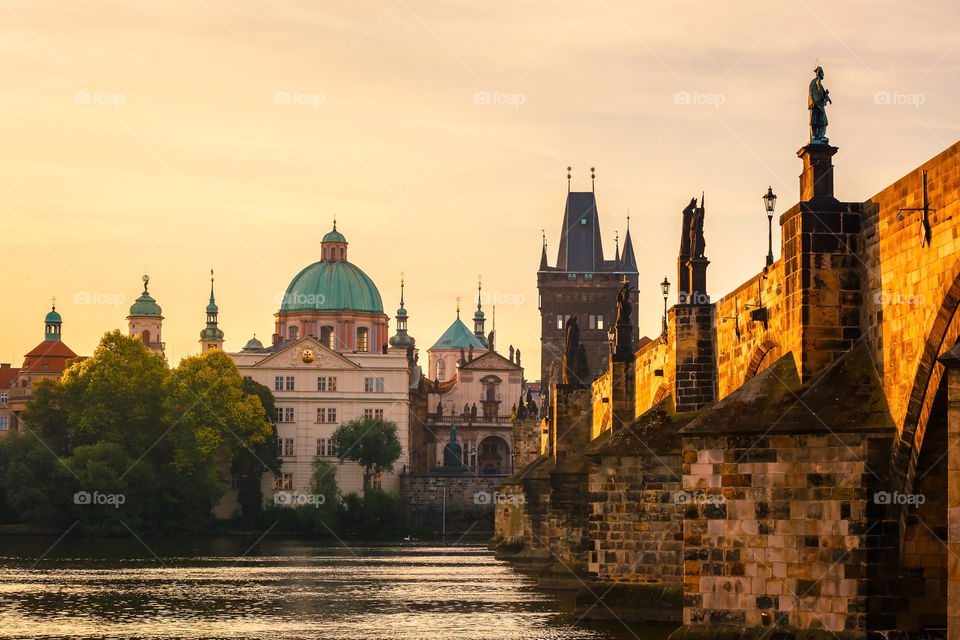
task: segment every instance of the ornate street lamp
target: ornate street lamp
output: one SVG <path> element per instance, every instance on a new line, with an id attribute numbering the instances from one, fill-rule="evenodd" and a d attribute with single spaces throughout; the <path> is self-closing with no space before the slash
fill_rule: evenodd
<path id="1" fill-rule="evenodd" d="M 668 280 L 666 276 L 660 285 L 664 300 L 664 309 L 662 323 L 662 337 L 666 340 L 668 326 L 667 325 L 667 302 L 671 283 Z"/>
<path id="2" fill-rule="evenodd" d="M 777 197 L 773 192 L 771 186 L 763 197 L 764 204 L 768 220 L 768 253 L 766 259 L 766 264 L 768 267 L 772 265 L 774 261 L 772 250 L 772 220 Z"/>

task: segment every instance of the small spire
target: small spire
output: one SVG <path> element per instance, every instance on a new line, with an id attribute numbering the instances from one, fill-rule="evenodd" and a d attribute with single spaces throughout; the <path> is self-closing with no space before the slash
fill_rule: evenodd
<path id="1" fill-rule="evenodd" d="M 568 190 L 568 194 L 570 192 L 571 188 L 572 167 L 568 166 L 567 169 Z"/>
<path id="2" fill-rule="evenodd" d="M 144 293 L 148 293 L 149 275 L 144 275 L 142 276 L 142 280 L 144 284 Z"/>
<path id="3" fill-rule="evenodd" d="M 333 231 L 336 231 L 336 226 L 337 220 L 336 222 L 336 218 L 334 215 L 333 222 Z"/>
<path id="4" fill-rule="evenodd" d="M 405 272 L 401 271 L 401 279 L 400 283 L 401 289 L 401 297 L 400 304 L 401 308 L 404 307 L 404 296 L 405 276 Z"/>
<path id="5" fill-rule="evenodd" d="M 630 218 L 629 208 L 628 208 L 626 220 L 627 231 L 629 232 Z"/>
<path id="6" fill-rule="evenodd" d="M 619 262 L 620 258 L 619 247 L 619 234 L 618 230 L 615 230 L 615 262 Z"/>
<path id="7" fill-rule="evenodd" d="M 591 185 L 592 191 L 595 191 L 595 169 L 596 168 L 592 167 L 590 168 L 591 172 Z"/>
<path id="8" fill-rule="evenodd" d="M 482 276 L 478 275 L 478 297 L 477 310 L 479 311 L 481 310 L 482 286 Z"/>
<path id="9" fill-rule="evenodd" d="M 56 311 L 55 310 L 56 297 L 54 295 L 51 299 L 52 306 L 52 310 Z"/>
<path id="10" fill-rule="evenodd" d="M 459 295 L 456 299 L 456 310 L 457 316 L 459 319 L 460 309 L 460 298 Z"/>
<path id="11" fill-rule="evenodd" d="M 211 276 L 211 286 L 210 301 L 212 304 L 215 300 L 214 299 L 214 270 L 212 269 L 210 270 Z"/>

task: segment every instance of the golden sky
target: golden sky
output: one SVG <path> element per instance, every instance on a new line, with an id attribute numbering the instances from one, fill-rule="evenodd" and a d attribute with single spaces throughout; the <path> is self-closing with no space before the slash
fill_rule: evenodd
<path id="1" fill-rule="evenodd" d="M 769 184 L 779 196 L 778 214 L 797 201 L 800 162 L 794 153 L 807 139 L 806 87 L 819 58 L 831 96 L 829 138 L 837 146 L 836 191 L 839 199 L 863 200 L 958 139 L 959 5 L 953 2 L 901 3 L 804 1 L 731 3 L 701 2 L 538 1 L 511 3 L 388 1 L 384 2 L 186 1 L 60 2 L 0 0 L 0 142 L 0 210 L 4 224 L 0 248 L 7 273 L 0 312 L 0 360 L 16 365 L 42 337 L 42 320 L 54 295 L 64 319 L 63 340 L 78 353 L 89 354 L 104 331 L 121 326 L 146 272 L 165 316 L 164 335 L 171 364 L 198 349 L 212 267 L 217 272 L 217 298 L 228 351 L 239 349 L 254 333 L 268 343 L 278 296 L 301 267 L 319 259 L 319 241 L 336 216 L 354 262 L 378 283 L 389 316 L 397 308 L 400 271 L 406 271 L 410 334 L 428 348 L 452 320 L 458 295 L 471 315 L 478 273 L 497 298 L 498 345 L 518 345 L 531 378 L 540 367 L 536 283 L 542 227 L 554 262 L 566 186 L 565 166 L 573 165 L 573 189 L 589 189 L 589 166 L 594 166 L 605 250 L 612 254 L 615 230 L 623 236 L 628 209 L 640 270 L 640 334 L 658 334 L 662 300 L 658 284 L 665 274 L 675 281 L 680 212 L 692 196 L 705 191 L 709 290 L 721 296 L 763 266 L 767 224 L 761 198 Z"/>

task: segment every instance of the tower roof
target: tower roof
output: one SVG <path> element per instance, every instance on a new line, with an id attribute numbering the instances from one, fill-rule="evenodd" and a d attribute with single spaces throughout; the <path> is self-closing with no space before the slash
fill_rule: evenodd
<path id="1" fill-rule="evenodd" d="M 485 350 L 487 347 L 477 336 L 472 333 L 459 317 L 459 314 L 454 321 L 431 348 L 431 350 L 440 349 L 454 349 L 461 348 L 468 349 L 471 345 L 476 349 Z"/>
<path id="2" fill-rule="evenodd" d="M 347 261 L 331 261 L 327 260 L 313 263 L 302 270 L 292 279 L 286 290 L 280 312 L 313 311 L 351 311 L 367 313 L 383 313 L 382 301 L 378 289 L 370 278 L 358 267 Z"/>
<path id="3" fill-rule="evenodd" d="M 161 317 L 161 308 L 157 303 L 155 299 L 150 296 L 148 290 L 149 276 L 143 275 L 144 290 L 131 306 L 128 317 Z"/>
<path id="4" fill-rule="evenodd" d="M 632 243 L 628 220 L 628 225 L 624 242 L 624 248 L 618 271 L 630 273 L 638 273 L 638 269 Z"/>
<path id="5" fill-rule="evenodd" d="M 562 271 L 583 272 L 597 272 L 605 269 L 595 195 L 593 192 L 569 192 L 567 196 L 557 258 L 557 269 Z"/>

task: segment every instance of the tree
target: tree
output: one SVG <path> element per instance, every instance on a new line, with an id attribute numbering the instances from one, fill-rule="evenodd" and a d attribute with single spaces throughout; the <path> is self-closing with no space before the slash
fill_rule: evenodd
<path id="1" fill-rule="evenodd" d="M 185 358 L 164 382 L 164 421 L 170 426 L 167 438 L 171 445 L 172 466 L 180 475 L 190 479 L 202 491 L 193 498 L 201 501 L 198 508 L 205 504 L 207 513 L 227 489 L 227 475 L 238 452 L 245 449 L 249 451 L 265 443 L 274 431 L 257 396 L 243 394 L 243 380 L 231 358 L 220 350 L 208 350 L 201 355 Z"/>
<path id="2" fill-rule="evenodd" d="M 275 413 L 273 394 L 269 388 L 249 378 L 243 378 L 242 391 L 247 396 L 256 396 L 263 408 L 264 416 L 271 428 L 271 432 L 264 442 L 241 448 L 234 458 L 231 469 L 232 474 L 238 478 L 238 499 L 243 517 L 249 520 L 261 512 L 263 507 L 262 476 L 266 471 L 278 477 L 281 463 L 279 456 L 276 427 L 271 421 Z"/>
<path id="3" fill-rule="evenodd" d="M 341 425 L 337 428 L 332 437 L 340 462 L 348 460 L 358 463 L 363 469 L 363 486 L 365 491 L 369 486 L 370 477 L 388 471 L 392 471 L 394 462 L 400 457 L 402 450 L 397 434 L 397 425 L 390 421 L 365 417 L 352 420 Z"/>

